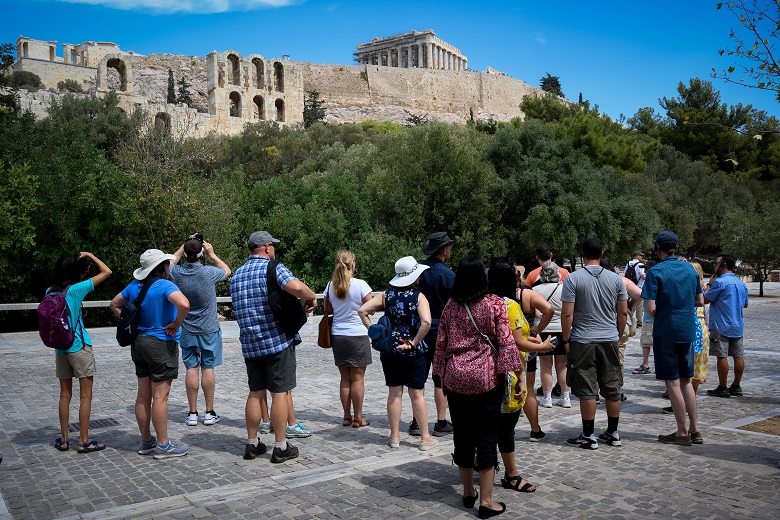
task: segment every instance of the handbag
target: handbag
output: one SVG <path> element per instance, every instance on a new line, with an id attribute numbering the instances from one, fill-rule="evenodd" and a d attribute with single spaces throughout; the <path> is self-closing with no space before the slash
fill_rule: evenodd
<path id="1" fill-rule="evenodd" d="M 268 264 L 266 273 L 268 293 L 268 304 L 276 320 L 284 332 L 288 335 L 295 335 L 303 326 L 307 322 L 307 317 L 299 299 L 283 290 L 279 285 L 276 276 L 276 268 L 278 263 L 272 259 Z"/>
<path id="2" fill-rule="evenodd" d="M 331 330 L 333 318 L 333 310 L 327 294 L 329 285 L 325 288 L 324 303 L 324 314 L 319 324 L 317 344 L 323 348 L 331 348 Z"/>
<path id="3" fill-rule="evenodd" d="M 154 276 L 147 279 L 144 283 L 138 295 L 133 302 L 127 302 L 122 308 L 117 326 L 116 340 L 121 347 L 133 346 L 138 336 L 137 325 L 138 317 L 142 303 L 150 287 L 160 277 Z"/>

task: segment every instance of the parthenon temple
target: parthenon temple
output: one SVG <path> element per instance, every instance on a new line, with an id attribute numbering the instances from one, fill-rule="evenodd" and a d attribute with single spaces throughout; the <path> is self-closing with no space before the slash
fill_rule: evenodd
<path id="1" fill-rule="evenodd" d="M 403 68 L 422 68 L 461 71 L 468 70 L 468 60 L 457 48 L 436 37 L 433 30 L 429 29 L 421 32 L 416 31 L 384 38 L 375 38 L 370 42 L 358 45 L 354 54 L 356 62 L 366 65 L 374 65 Z"/>

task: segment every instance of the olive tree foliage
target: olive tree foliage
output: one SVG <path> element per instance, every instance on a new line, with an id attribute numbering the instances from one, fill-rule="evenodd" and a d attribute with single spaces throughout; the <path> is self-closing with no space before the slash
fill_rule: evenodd
<path id="1" fill-rule="evenodd" d="M 18 90 L 10 81 L 11 77 L 10 70 L 15 60 L 15 46 L 11 43 L 2 43 L 0 46 L 0 116 L 4 113 L 14 114 L 18 107 Z"/>
<path id="2" fill-rule="evenodd" d="M 733 47 L 717 50 L 720 56 L 726 56 L 735 60 L 733 64 L 718 71 L 713 66 L 711 76 L 715 78 L 747 87 L 775 92 L 777 101 L 780 102 L 780 66 L 777 46 L 780 41 L 780 0 L 734 0 L 718 3 L 716 8 L 728 10 L 737 18 L 739 25 L 737 29 L 732 29 L 729 36 L 732 41 Z"/>
<path id="3" fill-rule="evenodd" d="M 35 223 L 37 210 L 42 206 L 36 195 L 38 184 L 36 176 L 31 173 L 29 164 L 20 164 L 8 165 L 0 158 L 0 249 L 7 253 L 0 256 L 0 270 L 3 274 L 0 278 L 0 291 L 8 301 L 25 301 L 30 297 L 26 293 L 28 269 L 25 259 L 30 259 L 37 242 L 37 236 Z"/>
<path id="4" fill-rule="evenodd" d="M 768 280 L 769 272 L 780 269 L 780 207 L 775 200 L 763 202 L 752 211 L 741 208 L 737 208 L 727 214 L 724 220 L 725 250 L 741 260 L 752 268 L 759 285 L 759 296 L 763 296 L 764 283 Z"/>

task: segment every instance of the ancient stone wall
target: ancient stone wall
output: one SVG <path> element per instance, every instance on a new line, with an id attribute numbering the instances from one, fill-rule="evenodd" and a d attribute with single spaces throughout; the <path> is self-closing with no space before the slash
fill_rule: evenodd
<path id="1" fill-rule="evenodd" d="M 94 68 L 55 62 L 28 58 L 21 59 L 14 64 L 13 70 L 22 70 L 32 72 L 39 76 L 45 88 L 56 88 L 58 82 L 68 79 L 72 79 L 81 84 L 83 89 L 87 91 L 94 88 L 96 69 Z"/>

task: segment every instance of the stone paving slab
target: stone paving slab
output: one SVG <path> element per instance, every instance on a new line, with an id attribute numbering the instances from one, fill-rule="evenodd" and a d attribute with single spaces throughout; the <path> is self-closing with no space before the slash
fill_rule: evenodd
<path id="1" fill-rule="evenodd" d="M 452 440 L 444 437 L 436 449 L 424 453 L 416 449 L 418 439 L 403 435 L 401 450 L 391 450 L 387 445 L 389 431 L 385 414 L 386 391 L 377 355 L 367 371 L 365 409 L 372 426 L 356 429 L 342 426 L 337 373 L 330 351 L 316 347 L 317 317 L 303 328 L 304 343 L 298 347 L 298 386 L 294 392 L 297 417 L 316 432 L 311 438 L 291 441 L 301 449 L 300 458 L 272 466 L 269 454 L 244 462 L 246 377 L 234 322 L 223 322 L 225 364 L 217 369 L 217 410 L 223 418 L 219 425 L 188 427 L 183 423 L 187 408 L 183 377 L 174 382 L 170 399 L 170 436 L 192 446 L 188 457 L 158 461 L 137 454 L 138 432 L 133 412 L 136 383 L 128 349 L 115 346 L 112 329 L 89 329 L 95 341 L 98 370 L 94 386 L 93 419 L 114 418 L 119 425 L 92 430 L 91 436 L 109 444 L 105 451 L 86 455 L 56 452 L 58 383 L 54 375 L 53 353 L 41 345 L 35 333 L 0 334 L 0 450 L 5 458 L 0 466 L 0 520 L 51 518 L 95 519 L 130 518 L 277 518 L 288 519 L 373 518 L 473 518 L 477 512 L 462 509 L 457 469 L 451 465 Z M 626 355 L 625 391 L 629 398 L 622 411 L 620 429 L 625 446 L 587 451 L 566 446 L 565 439 L 580 431 L 577 399 L 571 409 L 540 409 L 540 421 L 548 437 L 541 443 L 528 443 L 528 424 L 522 418 L 517 430 L 517 461 L 522 474 L 541 488 L 534 494 L 522 494 L 496 486 L 494 498 L 507 503 L 510 515 L 537 518 L 730 518 L 775 519 L 780 517 L 780 437 L 733 429 L 747 419 L 780 411 L 780 283 L 764 285 L 769 298 L 753 298 L 747 311 L 745 397 L 725 399 L 698 396 L 699 416 L 705 444 L 687 448 L 661 445 L 656 435 L 674 430 L 674 419 L 659 410 L 669 402 L 659 398 L 664 386 L 651 375 L 635 376 L 629 372 L 642 361 L 637 337 L 631 340 Z M 711 360 L 709 381 L 702 386 L 703 391 L 716 385 L 715 362 Z M 597 412 L 597 431 L 607 426 L 603 404 Z M 412 415 L 408 399 L 404 401 L 403 427 Z M 434 411 L 431 387 L 426 391 L 430 417 Z M 74 398 L 70 423 L 78 420 Z M 272 444 L 271 434 L 262 439 Z"/>

